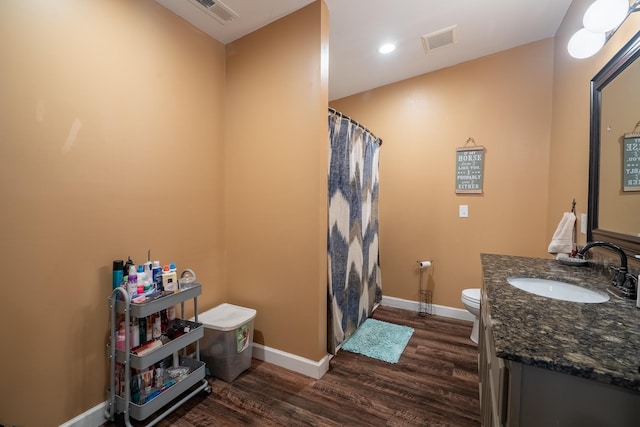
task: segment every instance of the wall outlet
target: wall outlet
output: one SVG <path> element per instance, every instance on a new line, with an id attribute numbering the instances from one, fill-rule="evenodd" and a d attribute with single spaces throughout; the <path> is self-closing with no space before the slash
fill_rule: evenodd
<path id="1" fill-rule="evenodd" d="M 465 218 L 469 216 L 468 207 L 468 205 L 459 205 L 459 217 L 461 218 Z"/>
<path id="2" fill-rule="evenodd" d="M 586 234 L 587 232 L 587 214 L 582 213 L 581 216 L 580 223 L 581 221 L 581 232 L 582 234 Z"/>

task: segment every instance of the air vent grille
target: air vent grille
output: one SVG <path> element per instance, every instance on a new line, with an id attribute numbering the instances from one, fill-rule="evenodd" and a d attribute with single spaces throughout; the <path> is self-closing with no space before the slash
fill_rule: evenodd
<path id="1" fill-rule="evenodd" d="M 240 16 L 227 6 L 220 1 L 212 0 L 191 0 L 191 2 L 196 4 L 200 6 L 206 13 L 213 17 L 218 21 L 223 24 L 230 22 L 234 20 Z"/>
<path id="2" fill-rule="evenodd" d="M 452 44 L 457 43 L 457 27 L 456 25 L 434 32 L 427 34 L 422 36 L 422 41 L 423 47 L 426 52 Z"/>
<path id="3" fill-rule="evenodd" d="M 215 5 L 215 1 L 211 0 L 197 0 L 201 5 L 207 8 L 209 8 Z"/>

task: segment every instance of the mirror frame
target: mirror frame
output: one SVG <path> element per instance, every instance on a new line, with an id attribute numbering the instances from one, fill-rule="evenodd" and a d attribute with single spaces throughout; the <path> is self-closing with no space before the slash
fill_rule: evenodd
<path id="1" fill-rule="evenodd" d="M 587 241 L 601 240 L 617 244 L 631 257 L 640 253 L 640 237 L 598 228 L 598 206 L 599 194 L 601 115 L 602 90 L 618 75 L 623 71 L 640 56 L 640 31 L 638 31 L 612 58 L 596 75 L 591 81 L 590 141 L 589 163 L 588 216 Z"/>

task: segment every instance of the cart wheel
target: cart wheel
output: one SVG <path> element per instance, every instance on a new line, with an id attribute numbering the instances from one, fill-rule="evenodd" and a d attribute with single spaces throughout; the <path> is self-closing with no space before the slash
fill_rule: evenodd
<path id="1" fill-rule="evenodd" d="M 209 386 L 203 389 L 203 393 L 208 396 L 212 394 L 212 388 Z"/>

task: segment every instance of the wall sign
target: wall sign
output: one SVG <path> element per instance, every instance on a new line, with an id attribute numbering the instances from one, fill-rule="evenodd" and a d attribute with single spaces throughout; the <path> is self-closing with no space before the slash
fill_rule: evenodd
<path id="1" fill-rule="evenodd" d="M 483 173 L 485 148 L 482 146 L 465 146 L 456 149 L 456 193 L 483 193 Z M 469 138 L 468 142 L 474 139 Z"/>
<path id="2" fill-rule="evenodd" d="M 625 135 L 623 142 L 623 165 L 622 169 L 623 191 L 640 191 L 640 133 L 630 133 Z"/>

